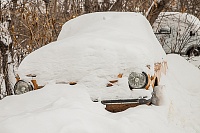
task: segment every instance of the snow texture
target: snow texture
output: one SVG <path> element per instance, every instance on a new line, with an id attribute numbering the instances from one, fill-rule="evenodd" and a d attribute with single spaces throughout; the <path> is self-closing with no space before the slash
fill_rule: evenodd
<path id="1" fill-rule="evenodd" d="M 103 105 L 98 102 L 92 102 L 88 93 L 87 92 L 87 87 L 80 85 L 72 86 L 64 84 L 48 84 L 43 89 L 31 92 L 21 95 L 9 96 L 0 101 L 0 132 L 5 133 L 73 133 L 103 133 L 101 132 L 110 133 L 128 133 L 132 132 L 151 133 L 196 133 L 200 132 L 200 112 L 200 108 L 199 85 L 200 73 L 198 69 L 181 57 L 177 55 L 167 55 L 168 67 L 168 71 L 166 76 L 162 76 L 161 83 L 165 84 L 163 93 L 165 101 L 162 106 L 151 106 L 143 105 L 132 108 L 122 112 L 113 114 L 106 111 Z"/>
<path id="2" fill-rule="evenodd" d="M 124 93 L 131 95 L 136 94 L 122 88 L 128 88 L 127 83 L 127 76 L 134 65 L 141 68 L 147 63 L 153 64 L 154 62 L 161 61 L 165 54 L 156 40 L 150 27 L 146 20 L 140 14 L 130 13 L 121 14 L 109 13 L 106 15 L 102 13 L 92 14 L 83 17 L 79 17 L 65 24 L 57 42 L 52 43 L 44 47 L 29 55 L 22 63 L 19 69 L 20 73 L 26 75 L 30 70 L 42 79 L 51 81 L 44 88 L 20 95 L 8 96 L 0 101 L 0 132 L 3 133 L 94 133 L 128 133 L 132 132 L 149 133 L 200 133 L 200 102 L 200 94 L 199 87 L 200 71 L 186 60 L 178 55 L 171 54 L 166 57 L 168 64 L 168 70 L 166 75 L 162 75 L 160 84 L 163 84 L 163 102 L 162 106 L 151 106 L 143 105 L 128 109 L 119 113 L 111 113 L 104 110 L 105 106 L 98 102 L 93 102 L 90 98 L 92 94 L 87 91 L 93 89 L 93 95 L 99 95 L 101 87 L 111 79 L 115 79 L 119 73 L 123 73 L 125 78 L 119 79 L 117 84 L 110 88 L 108 94 L 113 94 L 117 93 L 126 96 Z M 79 78 L 78 84 L 74 86 L 67 84 L 55 84 L 54 78 L 58 81 L 59 78 L 68 81 L 72 81 Z M 40 71 L 47 76 L 40 77 Z M 91 22 L 89 27 L 85 28 L 85 25 Z M 62 72 L 61 77 L 56 76 Z M 143 43 L 147 41 L 149 45 Z M 79 24 L 83 26 L 78 28 Z M 45 66 L 42 62 L 46 62 Z"/>
<path id="3" fill-rule="evenodd" d="M 144 16 L 138 13 L 127 12 L 125 13 L 109 12 L 106 13 L 93 13 L 81 16 L 67 22 L 63 27 L 57 41 L 41 48 L 29 55 L 23 60 L 18 70 L 18 73 L 22 79 L 27 79 L 26 75 L 31 74 L 35 74 L 37 75 L 36 79 L 39 85 L 44 85 L 53 82 L 76 82 L 79 84 L 83 84 L 89 88 L 90 88 L 91 97 L 111 98 L 136 97 L 130 93 L 130 90 L 127 83 L 127 78 L 132 71 L 142 72 L 143 71 L 151 75 L 154 75 L 154 63 L 165 61 L 165 53 L 154 35 L 150 25 Z M 111 80 L 120 80 L 113 87 L 107 88 L 106 85 Z M 117 75 L 123 73 L 123 78 L 118 79 Z M 146 67 L 148 65 L 152 66 L 150 70 Z M 110 92 L 105 94 L 104 90 L 108 91 Z"/>

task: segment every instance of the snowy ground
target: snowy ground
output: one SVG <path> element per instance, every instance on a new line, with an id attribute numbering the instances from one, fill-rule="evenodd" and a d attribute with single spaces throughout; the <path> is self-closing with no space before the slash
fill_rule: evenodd
<path id="1" fill-rule="evenodd" d="M 167 75 L 163 75 L 160 84 L 164 85 L 163 88 L 163 96 L 164 100 L 162 106 L 152 106 L 142 105 L 134 108 L 130 108 L 125 111 L 118 113 L 111 113 L 105 110 L 105 106 L 98 102 L 92 102 L 91 97 L 88 92 L 88 87 L 98 89 L 100 79 L 93 79 L 97 82 L 91 86 L 80 84 L 73 86 L 66 84 L 54 84 L 50 82 L 45 87 L 40 90 L 30 92 L 20 95 L 9 96 L 0 101 L 0 133 L 128 133 L 132 132 L 147 133 L 196 133 L 200 132 L 200 106 L 199 87 L 200 71 L 182 57 L 175 55 L 167 55 L 168 68 Z M 69 22 L 66 26 L 70 32 L 67 36 L 61 34 L 57 42 L 48 45 L 28 56 L 25 60 L 24 68 L 22 63 L 20 68 L 24 71 L 30 72 L 30 68 L 35 64 L 40 68 L 37 70 L 42 70 L 42 64 L 44 65 L 44 70 L 55 70 L 55 72 L 61 71 L 58 76 L 62 75 L 70 77 L 74 77 L 73 69 L 82 70 L 74 75 L 78 77 L 87 69 L 92 66 L 87 60 L 81 60 L 75 57 L 83 57 L 87 56 L 87 59 L 91 59 L 92 64 L 96 64 L 89 74 L 88 82 L 96 76 L 93 70 L 98 70 L 101 75 L 103 70 L 109 70 L 105 72 L 107 74 L 111 72 L 119 75 L 119 71 L 114 69 L 119 64 L 127 64 L 134 67 L 133 60 L 138 59 L 136 64 L 140 65 L 147 63 L 152 64 L 164 55 L 164 53 L 155 37 L 151 29 L 146 22 L 142 23 L 148 27 L 140 27 L 143 18 L 135 14 L 137 21 L 133 21 L 134 18 L 126 17 L 122 14 L 123 19 L 117 20 L 119 16 L 117 17 L 111 13 L 109 17 L 105 17 L 100 12 L 98 17 L 91 19 L 99 25 L 92 25 L 88 28 L 82 28 L 76 27 L 76 23 L 83 25 L 87 23 L 88 18 L 80 17 Z M 142 48 L 138 47 L 136 43 L 131 44 L 137 40 L 142 41 L 144 39 L 153 43 L 139 43 Z M 117 36 L 124 32 L 128 38 L 121 38 Z M 118 57 L 113 64 L 112 54 L 120 56 L 113 56 Z M 130 48 L 132 53 L 136 55 L 126 56 Z M 98 53 L 97 60 L 93 60 L 94 53 Z M 68 63 L 66 67 L 61 63 L 61 59 Z M 49 64 L 47 68 L 45 63 L 49 58 Z M 120 92 L 121 86 L 114 88 Z M 98 60 L 103 56 L 107 60 Z M 135 34 L 137 38 L 128 37 Z M 67 42 L 71 47 L 65 48 Z M 106 30 L 107 31 L 95 30 L 98 28 Z M 95 45 L 94 42 L 100 42 L 100 45 Z M 51 77 L 49 71 L 47 71 L 47 76 Z M 55 73 L 53 73 L 52 79 L 55 79 Z M 112 39 L 108 43 L 108 36 Z M 121 44 L 126 48 L 124 52 Z M 67 58 L 66 54 L 74 58 Z M 148 49 L 152 54 L 147 54 Z M 133 31 L 130 27 L 136 27 Z M 83 48 L 87 48 L 84 54 Z M 39 59 L 43 63 L 38 64 Z M 67 68 L 66 72 L 61 68 Z M 116 23 L 111 23 L 113 19 Z M 89 51 L 91 53 L 83 55 Z M 56 54 L 58 58 L 53 58 Z M 72 61 L 76 61 L 73 66 Z M 51 65 L 54 61 L 55 66 Z M 123 26 L 117 26 L 123 23 Z M 62 32 L 65 33 L 65 27 Z M 149 44 L 145 47 L 142 47 L 146 44 Z M 134 46 L 135 53 L 133 48 L 130 46 Z M 144 35 L 142 31 L 146 31 Z M 110 47 L 102 47 L 105 45 Z M 61 56 L 63 52 L 65 56 Z M 65 73 L 69 71 L 73 73 Z M 44 71 L 40 72 L 44 75 Z M 129 27 L 129 22 L 132 22 Z M 77 32 L 82 34 L 77 35 Z M 116 62 L 118 61 L 125 61 L 123 62 Z M 147 58 L 141 58 L 142 57 L 149 57 Z M 112 30 L 108 29 L 112 27 Z M 111 91 L 114 93 L 117 91 Z M 67 37 L 69 38 L 66 42 Z"/>
<path id="2" fill-rule="evenodd" d="M 200 77 L 200 71 L 195 67 L 183 58 L 177 55 L 167 55 L 168 65 L 168 70 L 167 75 L 162 77 L 161 84 L 164 84 L 164 102 L 162 106 L 150 106 L 144 105 L 133 108 L 129 108 L 128 110 L 118 113 L 111 113 L 106 111 L 101 103 L 95 103 L 91 101 L 85 87 L 80 85 L 73 86 L 58 84 L 49 84 L 42 89 L 17 96 L 13 96 L 7 97 L 0 101 L 0 132 L 3 133 L 95 133 L 128 133 L 132 132 L 149 133 L 196 133 L 200 132 L 200 99 L 199 95 L 200 93 L 199 89 L 200 83 L 199 81 Z"/>
<path id="3" fill-rule="evenodd" d="M 195 56 L 191 57 L 184 57 L 185 59 L 189 61 L 189 62 L 195 66 L 200 69 L 200 56 Z"/>

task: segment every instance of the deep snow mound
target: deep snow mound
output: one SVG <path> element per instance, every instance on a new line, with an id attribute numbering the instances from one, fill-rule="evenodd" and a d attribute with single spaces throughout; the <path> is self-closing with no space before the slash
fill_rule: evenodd
<path id="1" fill-rule="evenodd" d="M 94 133 L 92 132 L 100 133 L 104 132 L 113 133 L 128 133 L 132 132 L 151 133 L 167 133 L 171 132 L 182 133 L 200 133 L 200 112 L 200 100 L 199 93 L 200 95 L 199 87 L 200 71 L 182 58 L 180 55 L 171 55 L 167 55 L 168 67 L 167 75 L 162 77 L 161 81 L 164 85 L 164 93 L 165 103 L 161 106 L 150 106 L 144 105 L 133 108 L 129 108 L 128 110 L 118 113 L 113 114 L 106 111 L 103 105 L 97 102 L 93 103 L 90 99 L 90 97 L 86 90 L 86 86 L 78 85 L 74 86 L 59 84 L 50 84 L 44 87 L 43 89 L 16 96 L 9 96 L 0 101 L 0 132 L 5 133 L 42 133 L 46 132 L 51 133 L 69 133 L 73 132 L 80 133 Z"/>

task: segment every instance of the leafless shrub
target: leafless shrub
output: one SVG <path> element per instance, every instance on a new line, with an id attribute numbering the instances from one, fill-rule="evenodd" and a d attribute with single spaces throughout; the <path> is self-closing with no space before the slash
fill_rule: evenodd
<path id="1" fill-rule="evenodd" d="M 167 53 L 172 53 L 185 54 L 190 56 L 190 54 L 194 54 L 197 55 L 200 53 L 198 53 L 200 49 L 199 44 L 200 46 L 200 34 L 199 30 L 200 28 L 200 23 L 199 19 L 192 15 L 187 13 L 172 12 L 164 13 L 165 12 L 161 13 L 156 21 L 153 26 L 153 28 L 155 32 L 158 39 L 163 47 Z M 168 30 L 168 33 L 166 32 L 161 33 L 163 32 L 160 30 Z"/>

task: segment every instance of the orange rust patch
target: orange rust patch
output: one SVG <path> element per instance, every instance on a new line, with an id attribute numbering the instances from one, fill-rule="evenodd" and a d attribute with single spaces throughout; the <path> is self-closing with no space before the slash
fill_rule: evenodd
<path id="1" fill-rule="evenodd" d="M 145 88 L 147 91 L 149 88 L 151 83 L 151 79 L 149 73 L 148 75 L 148 83 Z"/>
<path id="2" fill-rule="evenodd" d="M 110 87 L 114 85 L 110 83 L 109 82 L 106 86 L 106 87 Z"/>
<path id="3" fill-rule="evenodd" d="M 37 90 L 38 89 L 38 85 L 36 80 L 31 80 L 32 84 L 33 82 L 34 90 Z"/>
<path id="4" fill-rule="evenodd" d="M 69 82 L 69 85 L 76 85 L 78 83 L 74 82 Z"/>
<path id="5" fill-rule="evenodd" d="M 123 74 L 118 74 L 118 78 L 122 78 Z"/>
<path id="6" fill-rule="evenodd" d="M 19 81 L 20 79 L 19 75 L 17 74 L 15 78 L 16 78 L 16 81 Z"/>
<path id="7" fill-rule="evenodd" d="M 117 80 L 113 80 L 109 81 L 111 83 L 115 83 L 119 81 Z"/>
<path id="8" fill-rule="evenodd" d="M 132 103 L 130 104 L 112 104 L 106 105 L 106 108 L 105 109 L 110 112 L 113 112 L 114 113 L 123 111 L 131 107 L 135 107 L 141 104 L 136 103 Z"/>

